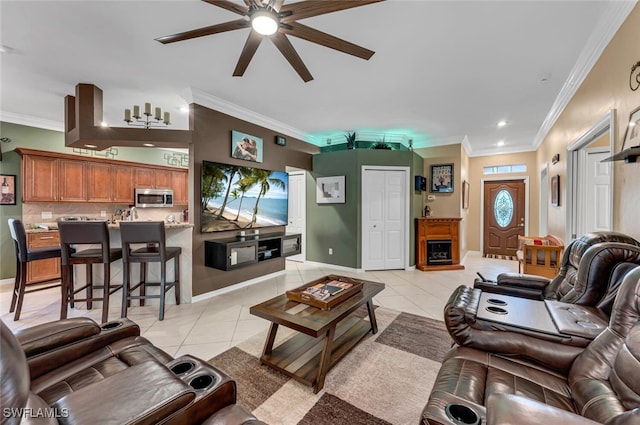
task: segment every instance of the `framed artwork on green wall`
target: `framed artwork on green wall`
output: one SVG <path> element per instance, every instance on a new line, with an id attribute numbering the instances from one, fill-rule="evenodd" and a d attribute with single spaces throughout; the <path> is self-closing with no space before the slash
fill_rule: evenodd
<path id="1" fill-rule="evenodd" d="M 317 180 L 316 199 L 318 204 L 339 203 L 346 203 L 345 192 L 345 176 L 334 176 L 332 177 L 318 177 Z"/>
<path id="2" fill-rule="evenodd" d="M 0 174 L 0 205 L 16 205 L 16 175 Z"/>

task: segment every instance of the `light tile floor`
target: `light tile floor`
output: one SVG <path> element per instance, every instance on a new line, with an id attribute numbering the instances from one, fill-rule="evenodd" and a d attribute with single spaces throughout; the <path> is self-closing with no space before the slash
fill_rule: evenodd
<path id="1" fill-rule="evenodd" d="M 287 261 L 284 274 L 247 287 L 242 288 L 195 303 L 167 306 L 164 321 L 158 321 L 158 306 L 132 306 L 128 311 L 128 317 L 140 326 L 142 335 L 173 356 L 190 354 L 207 360 L 259 332 L 268 328 L 269 322 L 251 315 L 248 310 L 251 306 L 330 273 L 348 275 L 362 279 L 386 283 L 386 289 L 374 298 L 374 303 L 383 307 L 438 319 L 442 319 L 443 306 L 453 290 L 462 284 L 472 286 L 476 271 L 493 280 L 500 272 L 517 272 L 517 262 L 513 261 L 482 258 L 478 252 L 469 252 L 464 260 L 465 270 L 428 272 L 395 270 L 358 273 L 347 273 L 326 267 Z M 9 312 L 12 285 L 3 285 L 0 289 L 0 317 L 9 328 L 15 330 L 58 319 L 60 305 L 59 288 L 26 294 L 20 321 L 15 322 Z M 69 310 L 69 317 L 86 316 L 100 322 L 101 308 L 87 310 L 79 307 Z M 110 320 L 119 319 L 121 292 L 115 292 L 110 301 Z"/>

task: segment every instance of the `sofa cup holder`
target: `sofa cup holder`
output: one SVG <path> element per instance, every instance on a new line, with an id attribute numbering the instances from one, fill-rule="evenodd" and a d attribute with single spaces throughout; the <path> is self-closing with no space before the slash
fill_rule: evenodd
<path id="1" fill-rule="evenodd" d="M 205 390 L 211 388 L 215 384 L 217 380 L 215 376 L 209 375 L 199 375 L 190 380 L 189 385 L 196 390 Z"/>
<path id="2" fill-rule="evenodd" d="M 493 306 L 490 306 L 486 307 L 486 310 L 490 312 L 490 313 L 506 315 L 508 312 L 507 310 L 499 307 Z"/>
<path id="3" fill-rule="evenodd" d="M 501 306 L 506 306 L 508 303 L 506 301 L 494 298 L 489 298 L 491 299 L 487 299 L 487 303 L 488 303 Z"/>
<path id="4" fill-rule="evenodd" d="M 108 322 L 100 325 L 101 329 L 104 330 L 110 330 L 118 328 L 122 326 L 123 326 L 123 322 L 119 321 L 111 321 L 113 322 Z"/>
<path id="5" fill-rule="evenodd" d="M 472 409 L 464 405 L 455 403 L 450 403 L 445 406 L 445 412 L 448 418 L 452 420 L 454 424 L 459 425 L 480 425 L 480 418 L 478 414 Z"/>
<path id="6" fill-rule="evenodd" d="M 183 361 L 176 364 L 171 367 L 171 371 L 178 376 L 187 374 L 195 368 L 195 363 L 191 361 Z"/>

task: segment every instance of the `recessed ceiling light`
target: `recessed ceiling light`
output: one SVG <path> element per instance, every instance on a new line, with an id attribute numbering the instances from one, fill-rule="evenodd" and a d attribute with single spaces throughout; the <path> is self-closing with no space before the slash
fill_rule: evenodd
<path id="1" fill-rule="evenodd" d="M 184 113 L 188 113 L 189 111 L 189 107 L 187 106 L 184 106 L 180 107 L 180 112 Z"/>
<path id="2" fill-rule="evenodd" d="M 144 143 L 143 146 L 148 147 L 154 147 L 155 145 L 151 143 Z"/>
<path id="3" fill-rule="evenodd" d="M 504 146 L 505 142 L 504 141 L 500 141 L 497 143 L 497 147 L 498 145 L 499 147 Z"/>
<path id="4" fill-rule="evenodd" d="M 500 120 L 497 124 L 498 127 L 503 127 L 507 125 L 507 121 L 503 120 L 501 122 Z"/>
<path id="5" fill-rule="evenodd" d="M 635 126 L 636 124 L 636 122 L 629 122 L 628 126 L 631 127 Z"/>
<path id="6" fill-rule="evenodd" d="M 87 148 L 94 149 L 98 148 L 97 147 L 97 146 L 98 145 L 88 144 L 83 145 Z"/>

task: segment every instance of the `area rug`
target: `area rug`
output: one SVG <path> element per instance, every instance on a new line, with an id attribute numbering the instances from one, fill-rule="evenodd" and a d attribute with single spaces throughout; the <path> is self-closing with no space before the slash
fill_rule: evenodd
<path id="1" fill-rule="evenodd" d="M 312 389 L 266 366 L 260 365 L 259 358 L 268 332 L 263 332 L 213 358 L 208 362 L 235 378 L 238 390 L 238 403 L 250 411 L 261 420 L 272 425 L 323 425 L 414 424 L 418 423 L 443 358 L 453 344 L 443 322 L 411 314 L 378 307 L 376 313 L 379 331 L 374 335 L 370 334 L 351 350 L 327 375 L 324 388 L 316 395 Z M 280 327 L 275 345 L 292 336 L 293 332 Z M 366 309 L 359 314 L 366 316 Z"/>

